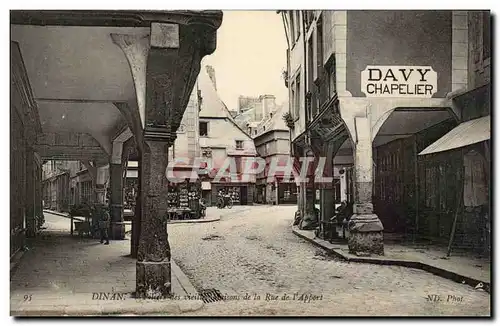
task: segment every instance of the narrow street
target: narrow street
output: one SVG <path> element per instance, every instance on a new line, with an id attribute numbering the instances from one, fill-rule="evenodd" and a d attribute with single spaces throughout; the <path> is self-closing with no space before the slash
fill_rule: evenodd
<path id="1" fill-rule="evenodd" d="M 219 290 L 226 300 L 206 304 L 202 310 L 190 313 L 196 315 L 328 315 L 334 316 L 349 315 L 410 315 L 415 316 L 490 315 L 490 296 L 486 293 L 423 271 L 401 267 L 353 263 L 346 263 L 326 256 L 323 251 L 293 234 L 290 227 L 296 206 L 246 206 L 225 210 L 219 222 L 200 224 L 169 226 L 169 238 L 173 258 L 188 276 L 198 290 L 209 289 Z M 438 302 L 427 301 L 429 295 L 439 295 L 442 301 Z M 289 300 L 282 300 L 283 295 L 289 295 Z"/>

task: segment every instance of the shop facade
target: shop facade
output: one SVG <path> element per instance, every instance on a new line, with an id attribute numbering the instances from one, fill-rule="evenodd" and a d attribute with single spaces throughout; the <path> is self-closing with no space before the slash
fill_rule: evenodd
<path id="1" fill-rule="evenodd" d="M 326 157 L 325 175 L 335 177 L 333 166 L 343 165 L 346 169 L 346 198 L 354 210 L 350 218 L 348 243 L 350 252 L 367 252 L 380 255 L 384 252 L 383 233 L 388 231 L 414 233 L 421 228 L 431 228 L 433 234 L 450 234 L 449 206 L 453 204 L 453 191 L 444 190 L 438 179 L 450 181 L 455 169 L 451 164 L 440 166 L 438 158 L 419 159 L 418 154 L 464 121 L 461 107 L 456 104 L 455 95 L 471 87 L 468 63 L 477 58 L 468 54 L 470 48 L 480 48 L 467 40 L 467 36 L 487 34 L 468 20 L 477 12 L 455 11 L 353 11 L 282 11 L 289 46 L 286 84 L 289 88 L 292 155 L 297 159 L 304 157 L 313 158 L 315 167 L 321 158 Z M 335 214 L 335 192 L 333 184 L 313 183 L 300 186 L 299 211 L 306 226 L 320 225 Z M 313 195 L 320 188 L 321 198 L 319 219 L 314 222 Z M 431 217 L 427 221 L 420 214 L 427 209 L 426 200 L 432 215 L 438 212 L 442 217 L 438 219 Z M 440 193 L 438 198 L 428 198 L 431 188 Z M 428 180 L 427 189 L 422 187 L 424 179 Z M 422 47 L 422 39 L 428 46 Z"/>
<path id="2" fill-rule="evenodd" d="M 217 196 L 220 190 L 221 191 L 230 196 L 233 201 L 233 205 L 252 205 L 254 202 L 254 192 L 255 184 L 247 183 L 241 183 L 231 182 L 225 179 L 222 179 L 221 182 L 211 182 L 211 205 L 216 207 L 217 203 Z"/>

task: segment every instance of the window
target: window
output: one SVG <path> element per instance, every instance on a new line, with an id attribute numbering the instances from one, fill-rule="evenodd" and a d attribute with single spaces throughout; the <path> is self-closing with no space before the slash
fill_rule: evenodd
<path id="1" fill-rule="evenodd" d="M 295 37 L 294 41 L 297 41 L 300 35 L 300 12 L 299 10 L 295 10 L 294 12 L 295 18 Z"/>
<path id="2" fill-rule="evenodd" d="M 317 76 L 315 77 L 320 77 L 320 72 L 323 65 L 323 21 L 321 15 L 317 22 L 316 29 L 317 36 L 316 47 L 316 52 L 317 56 L 316 60 L 317 68 Z"/>
<path id="3" fill-rule="evenodd" d="M 235 141 L 236 143 L 236 149 L 243 149 L 243 141 L 241 140 L 237 140 Z"/>
<path id="4" fill-rule="evenodd" d="M 202 137 L 208 137 L 208 122 L 204 122 L 200 121 L 199 124 L 199 135 Z"/>
<path id="5" fill-rule="evenodd" d="M 491 57 L 491 28 L 490 21 L 491 23 L 490 11 L 487 11 L 483 12 L 483 43 L 483 60 L 485 60 Z"/>
<path id="6" fill-rule="evenodd" d="M 333 54 L 332 57 L 329 61 L 325 66 L 327 82 L 328 86 L 328 93 L 330 99 L 336 91 L 336 85 L 335 62 L 335 58 Z"/>
<path id="7" fill-rule="evenodd" d="M 295 28 L 297 23 L 295 20 L 295 15 L 294 11 L 290 11 L 290 31 L 292 44 L 294 44 L 296 39 Z"/>
<path id="8" fill-rule="evenodd" d="M 300 11 L 298 10 L 292 10 L 294 11 L 290 11 L 290 26 L 291 40 L 292 44 L 295 44 L 298 39 L 300 35 Z"/>
<path id="9" fill-rule="evenodd" d="M 298 74 L 295 81 L 295 91 L 293 92 L 294 94 L 294 118 L 297 119 L 298 119 L 300 115 L 301 97 L 301 91 L 300 74 Z"/>

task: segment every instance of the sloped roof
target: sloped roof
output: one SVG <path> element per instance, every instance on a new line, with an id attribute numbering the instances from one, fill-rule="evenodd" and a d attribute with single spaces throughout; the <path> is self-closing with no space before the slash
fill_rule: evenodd
<path id="1" fill-rule="evenodd" d="M 258 127 L 258 131 L 254 138 L 264 134 L 271 131 L 280 130 L 287 131 L 289 130 L 282 116 L 288 109 L 288 103 L 284 103 L 283 105 L 279 106 L 276 111 L 272 112 L 272 117 L 269 118 L 261 122 Z"/>
<path id="2" fill-rule="evenodd" d="M 211 79 L 210 78 L 205 68 L 201 68 L 198 78 L 198 89 L 201 90 L 201 95 L 202 99 L 201 106 L 201 110 L 199 114 L 199 118 L 225 118 L 230 116 L 230 114 L 226 108 L 225 105 L 219 97 Z"/>
<path id="3" fill-rule="evenodd" d="M 235 122 L 242 128 L 246 128 L 246 125 L 252 121 L 253 121 L 254 118 L 255 108 L 251 108 L 251 109 L 239 114 L 235 117 L 234 118 Z"/>
<path id="4" fill-rule="evenodd" d="M 231 122 L 235 126 L 247 136 L 251 138 L 246 131 L 241 128 L 232 116 L 230 112 L 225 104 L 220 98 L 215 87 L 206 70 L 206 66 L 200 70 L 198 78 L 198 88 L 201 92 L 202 101 L 201 104 L 201 109 L 199 115 L 200 118 L 224 118 Z"/>
<path id="5" fill-rule="evenodd" d="M 491 136 L 491 117 L 489 115 L 483 117 L 468 121 L 460 124 L 436 141 L 423 150 L 419 155 L 424 155 L 446 151 L 463 147 L 484 141 L 489 140 Z"/>

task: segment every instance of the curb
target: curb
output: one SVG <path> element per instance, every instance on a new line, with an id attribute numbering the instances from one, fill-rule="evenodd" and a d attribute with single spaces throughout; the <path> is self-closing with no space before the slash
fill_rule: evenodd
<path id="1" fill-rule="evenodd" d="M 314 239 L 298 232 L 296 228 L 292 226 L 292 232 L 299 237 L 310 242 L 315 245 L 320 247 L 334 256 L 348 262 L 365 263 L 383 265 L 401 266 L 402 267 L 419 269 L 436 275 L 448 279 L 452 280 L 458 283 L 464 283 L 474 287 L 479 283 L 483 283 L 486 292 L 490 293 L 490 282 L 488 282 L 471 277 L 458 274 L 458 273 L 435 266 L 420 261 L 416 261 L 399 259 L 375 258 L 371 257 L 350 257 L 344 254 L 341 248 L 332 248 L 329 242 L 319 239 Z"/>
<path id="2" fill-rule="evenodd" d="M 132 315 L 142 316 L 155 315 L 179 315 L 186 311 L 191 311 L 185 308 L 185 306 L 193 306 L 192 302 L 184 302 L 176 300 L 165 299 L 163 300 L 134 300 L 134 302 L 128 302 L 122 303 L 116 302 L 111 305 L 108 303 L 100 303 L 84 305 L 80 305 L 76 304 L 72 305 L 65 304 L 59 305 L 40 305 L 34 306 L 30 309 L 10 309 L 10 316 L 17 317 L 57 317 L 61 316 L 76 317 L 92 316 L 96 317 Z M 193 311 L 197 310 L 202 307 L 196 306 L 190 310 Z"/>
<path id="3" fill-rule="evenodd" d="M 167 223 L 169 224 L 185 224 L 204 223 L 208 223 L 218 221 L 220 220 L 220 215 L 219 217 L 208 219 L 200 219 L 182 220 L 172 220 Z"/>
<path id="4" fill-rule="evenodd" d="M 252 210 L 252 208 L 247 208 L 240 210 L 231 212 L 223 213 L 220 214 L 220 218 L 231 215 L 234 215 L 235 213 L 239 214 L 240 213 L 246 212 Z"/>
<path id="5" fill-rule="evenodd" d="M 54 211 L 47 210 L 43 210 L 44 213 L 46 213 L 58 216 L 64 217 L 69 219 L 71 218 L 68 213 L 62 213 Z M 84 221 L 81 217 L 75 216 L 74 215 L 73 219 L 79 221 Z"/>
<path id="6" fill-rule="evenodd" d="M 46 213 L 54 215 L 56 215 L 69 218 L 69 214 L 67 213 L 63 213 L 55 211 L 47 210 L 44 209 L 43 212 Z"/>
<path id="7" fill-rule="evenodd" d="M 171 273 L 176 277 L 184 291 L 189 295 L 198 296 L 199 294 L 195 287 L 194 287 L 185 273 L 184 273 L 173 259 L 172 258 L 170 262 L 171 268 Z"/>

